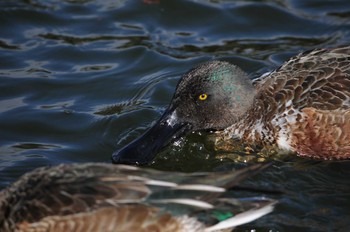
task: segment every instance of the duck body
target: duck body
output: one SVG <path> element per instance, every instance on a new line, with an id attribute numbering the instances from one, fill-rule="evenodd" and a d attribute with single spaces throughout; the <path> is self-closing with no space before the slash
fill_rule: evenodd
<path id="1" fill-rule="evenodd" d="M 295 153 L 301 156 L 323 159 L 339 159 L 350 158 L 350 47 L 342 47 L 333 49 L 319 49 L 297 55 L 276 70 L 267 75 L 256 84 L 257 94 L 251 107 L 242 118 L 224 130 L 226 138 L 237 137 L 248 143 L 257 143 L 263 145 L 275 145 L 281 150 Z"/>
<path id="2" fill-rule="evenodd" d="M 149 163 L 163 147 L 174 139 L 190 131 L 211 129 L 217 131 L 218 137 L 228 140 L 239 139 L 244 143 L 260 145 L 281 151 L 318 159 L 350 159 L 350 46 L 343 46 L 338 48 L 318 49 L 302 53 L 285 62 L 281 67 L 253 82 L 248 77 L 245 73 L 236 66 L 222 61 L 212 61 L 202 64 L 183 75 L 178 85 L 173 98 L 167 110 L 158 122 L 142 136 L 119 151 L 115 152 L 112 157 L 115 163 Z"/>
<path id="3" fill-rule="evenodd" d="M 264 168 L 263 166 L 254 166 L 236 171 L 217 173 L 197 173 L 191 174 L 171 173 L 133 167 L 129 166 L 93 163 L 85 164 L 67 164 L 49 168 L 40 168 L 25 175 L 0 193 L 0 231 L 37 232 L 76 232 L 81 231 L 108 232 L 151 231 L 213 231 L 229 228 L 258 218 L 272 211 L 275 201 L 261 198 L 249 201 L 240 202 L 240 200 L 220 198 L 220 194 L 225 192 L 225 188 L 235 185 L 244 179 Z M 225 224 L 226 219 L 219 223 L 212 211 L 220 211 L 236 214 L 228 217 L 232 222 Z M 197 217 L 206 218 L 209 221 L 200 221 Z M 236 220 L 240 214 L 241 219 Z"/>

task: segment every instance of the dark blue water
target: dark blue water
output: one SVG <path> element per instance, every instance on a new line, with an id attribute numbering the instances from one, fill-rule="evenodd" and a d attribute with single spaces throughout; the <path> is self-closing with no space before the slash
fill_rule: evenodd
<path id="1" fill-rule="evenodd" d="M 0 188 L 5 187 L 24 173 L 40 166 L 76 162 L 109 162 L 113 151 L 140 135 L 160 116 L 170 100 L 180 75 L 200 62 L 215 59 L 223 59 L 240 65 L 252 78 L 277 67 L 285 60 L 299 52 L 315 48 L 341 45 L 350 42 L 350 0 L 322 0 L 318 1 L 288 0 L 243 1 L 217 0 L 161 0 L 157 1 L 127 0 L 6 1 L 0 0 Z M 260 231 L 350 231 L 350 162 L 319 162 L 290 157 L 288 161 L 279 161 L 264 172 L 246 182 L 247 185 L 283 191 L 283 195 L 267 195 L 280 200 L 275 212 L 249 225 L 241 227 L 237 231 L 256 229 Z M 161 169 L 187 171 L 210 171 L 250 164 L 258 161 L 235 156 L 222 160 L 220 154 L 211 147 L 206 135 L 195 133 L 184 138 L 166 149 L 151 166 Z M 238 192 L 232 194 L 240 197 L 253 193 Z"/>

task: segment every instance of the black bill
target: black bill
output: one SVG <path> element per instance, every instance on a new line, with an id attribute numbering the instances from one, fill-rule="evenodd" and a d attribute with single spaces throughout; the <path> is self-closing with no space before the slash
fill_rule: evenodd
<path id="1" fill-rule="evenodd" d="M 175 139 L 179 137 L 184 134 L 191 129 L 190 124 L 179 122 L 176 115 L 176 111 L 172 110 L 167 110 L 158 122 L 141 136 L 129 144 L 124 147 L 120 150 L 113 153 L 112 158 L 113 163 L 132 164 L 146 164 L 152 161 L 155 157 L 158 152 L 167 145 Z"/>

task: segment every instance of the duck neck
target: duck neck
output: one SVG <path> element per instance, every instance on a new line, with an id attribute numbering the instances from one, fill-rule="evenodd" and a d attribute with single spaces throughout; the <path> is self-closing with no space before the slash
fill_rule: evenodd
<path id="1" fill-rule="evenodd" d="M 269 123 L 270 120 L 266 117 L 270 114 L 266 113 L 270 110 L 265 106 L 260 104 L 261 102 L 257 96 L 252 105 L 246 112 L 243 116 L 239 117 L 237 121 L 236 121 L 229 127 L 224 130 L 224 135 L 225 139 L 237 138 L 247 143 L 261 145 L 271 145 L 275 143 L 273 133 L 272 127 Z"/>

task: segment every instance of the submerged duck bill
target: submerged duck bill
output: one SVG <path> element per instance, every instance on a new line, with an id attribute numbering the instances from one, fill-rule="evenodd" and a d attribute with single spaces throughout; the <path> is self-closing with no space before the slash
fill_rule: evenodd
<path id="1" fill-rule="evenodd" d="M 223 129 L 232 124 L 238 116 L 243 116 L 246 106 L 249 106 L 253 97 L 251 93 L 255 91 L 248 77 L 244 78 L 243 83 L 238 83 L 231 80 L 245 74 L 239 68 L 226 62 L 214 61 L 205 63 L 191 70 L 183 75 L 176 88 L 175 93 L 169 105 L 169 107 L 157 123 L 139 138 L 112 155 L 112 159 L 114 163 L 132 164 L 146 164 L 151 162 L 159 151 L 175 139 L 190 131 L 207 130 L 218 130 Z M 241 98 L 238 103 L 232 102 L 232 98 L 236 99 L 235 94 L 238 94 Z"/>
<path id="2" fill-rule="evenodd" d="M 146 131 L 143 135 L 127 145 L 120 150 L 113 153 L 112 158 L 112 162 L 117 164 L 146 164 L 151 162 L 155 158 L 156 154 L 162 150 L 166 146 L 171 142 L 177 138 L 183 135 L 191 129 L 191 125 L 188 123 L 183 123 L 178 121 L 176 116 L 176 112 L 168 110 L 163 115 L 157 122 L 156 124 Z"/>

